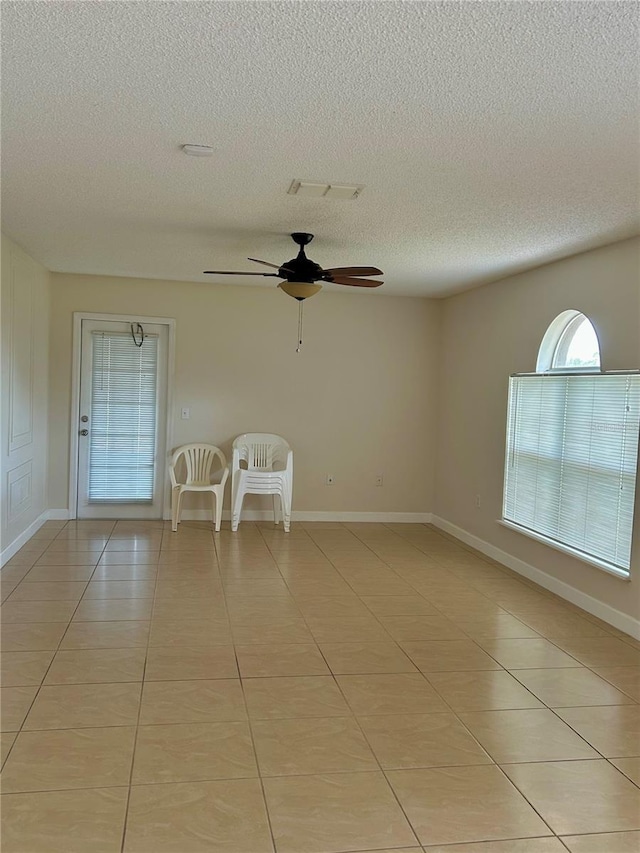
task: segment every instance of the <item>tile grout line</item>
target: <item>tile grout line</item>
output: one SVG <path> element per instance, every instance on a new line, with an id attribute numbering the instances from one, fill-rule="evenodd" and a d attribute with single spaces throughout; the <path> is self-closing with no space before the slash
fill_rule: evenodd
<path id="1" fill-rule="evenodd" d="M 70 626 L 74 615 L 77 610 L 82 599 L 77 602 L 66 628 L 61 637 L 55 650 L 49 665 L 37 688 L 35 695 L 23 719 L 15 739 L 9 752 L 11 752 L 18 739 L 18 735 L 31 730 L 25 730 L 24 726 L 35 703 L 40 694 L 41 689 L 45 686 L 44 682 L 49 671 L 52 665 Z M 65 524 L 60 530 L 60 532 L 66 528 Z M 9 756 L 9 754 L 5 757 L 5 763 Z M 88 585 L 88 581 L 85 586 L 85 590 Z M 48 550 L 49 545 L 43 554 Z M 51 541 L 56 541 L 57 537 Z M 31 623 L 34 624 L 43 624 L 41 623 Z M 20 583 L 24 582 L 24 578 L 21 582 Z"/>
<path id="2" fill-rule="evenodd" d="M 271 814 L 269 809 L 265 785 L 258 754 L 253 726 L 253 722 L 248 705 L 244 685 L 244 680 L 237 655 L 235 639 L 232 632 L 232 640 L 237 669 L 242 693 L 248 729 L 252 747 L 257 776 L 259 783 L 261 792 L 264 811 L 266 816 L 272 850 L 277 852 L 277 847 Z M 221 564 L 221 556 L 218 552 L 218 548 L 214 538 L 214 545 L 216 549 L 216 554 L 219 567 Z M 222 594 L 228 614 L 226 594 L 223 587 Z"/>
<path id="3" fill-rule="evenodd" d="M 69 628 L 73 617 L 79 605 L 79 600 L 67 624 L 67 627 L 62 634 L 54 651 L 50 662 L 39 684 L 33 698 L 17 732 L 13 742 L 3 762 L 3 768 L 8 760 L 18 740 L 19 735 L 24 732 L 24 725 L 37 699 L 44 684 L 44 682 Z M 63 530 L 66 529 L 68 522 L 60 527 L 56 535 L 42 553 L 41 556 L 48 550 L 52 542 L 56 541 Z M 17 624 L 59 624 L 57 623 L 14 623 Z M 16 589 L 24 580 L 24 576 L 16 586 Z M 51 651 L 49 650 L 41 650 L 44 651 Z"/>
<path id="4" fill-rule="evenodd" d="M 147 639 L 144 656 L 143 668 L 141 673 L 140 692 L 136 722 L 134 730 L 133 744 L 129 774 L 122 829 L 121 853 L 124 853 L 125 848 L 133 782 L 133 778 L 139 729 L 143 703 L 146 670 L 148 657 L 151 628 L 151 620 L 150 618 L 147 633 Z M 159 570 L 159 555 L 156 564 L 156 572 L 154 584 L 154 592 L 153 601 L 155 604 L 155 597 L 157 589 Z M 164 531 L 160 541 L 160 545 L 159 554 L 161 551 L 161 547 L 164 536 Z"/>
<path id="5" fill-rule="evenodd" d="M 337 571 L 340 575 L 345 583 L 349 586 L 353 595 L 367 608 L 373 617 L 376 622 L 386 631 L 384 624 L 381 620 L 376 614 L 369 610 L 368 606 L 362 601 L 362 595 L 367 595 L 373 595 L 370 593 L 365 593 L 361 594 L 356 591 L 351 585 L 349 581 L 333 563 L 333 561 L 328 557 L 326 553 L 315 541 L 313 537 L 309 535 L 308 537 L 321 552 L 324 555 L 335 571 Z M 254 757 L 258 773 L 258 777 L 261 779 L 261 783 L 263 792 L 263 799 L 266 805 L 266 798 L 264 789 L 264 785 L 262 782 L 262 775 L 259 764 L 257 756 L 257 751 L 255 745 L 255 741 L 253 736 L 252 721 L 251 717 L 247 712 L 247 721 L 252 741 Z M 368 740 L 364 732 L 356 715 L 355 715 L 352 710 L 348 718 L 349 719 L 353 719 L 358 727 L 373 756 L 380 771 L 384 774 L 386 780 L 386 773 L 383 769 Z M 136 738 L 134 741 L 134 748 L 132 756 L 130 773 L 129 786 L 129 797 L 131 792 L 132 782 L 132 777 L 134 765 L 135 752 L 135 748 L 137 741 L 137 735 L 140 723 L 140 717 L 142 706 L 142 693 L 138 710 L 138 721 L 135 728 L 136 730 Z M 456 719 L 474 739 L 478 743 L 477 739 L 474 737 L 473 733 L 468 730 L 458 715 L 444 698 L 441 696 L 442 700 L 446 706 Z M 221 562 L 218 558 L 217 565 L 217 574 L 218 578 L 221 582 L 222 594 L 223 599 L 225 603 L 225 608 L 227 603 L 226 599 L 226 595 L 225 586 L 222 580 L 220 569 Z M 145 668 L 143 672 L 142 678 L 141 689 L 142 690 L 146 682 L 145 678 L 146 670 L 146 656 L 149 650 L 150 634 L 150 630 L 147 634 L 147 639 L 145 659 Z M 332 677 L 345 701 L 348 708 L 350 708 L 349 704 L 346 700 L 338 682 L 336 675 L 329 666 L 329 671 L 328 675 Z M 243 677 L 239 665 L 237 654 L 235 647 L 235 643 L 232 638 L 232 642 L 234 646 L 234 653 L 236 662 L 236 666 L 238 671 L 238 677 L 242 686 L 243 683 Z M 317 648 L 320 654 L 325 662 L 327 660 L 321 648 L 319 643 L 311 631 L 313 638 L 313 644 L 315 648 Z M 392 643 L 401 650 L 404 654 L 408 654 L 400 645 L 400 641 L 396 639 L 390 635 L 388 641 L 390 644 Z M 418 668 L 418 673 L 429 683 L 431 687 L 435 690 L 436 694 L 440 695 L 436 687 L 429 682 L 428 675 L 420 670 Z M 271 551 L 263 533 L 262 532 L 262 528 L 258 527 L 257 529 L 260 536 L 268 550 L 270 554 Z M 276 559 L 276 566 L 280 577 L 288 588 L 288 584 L 286 578 L 282 574 L 282 573 Z M 396 572 L 395 569 L 387 564 L 387 568 L 391 569 L 404 583 L 408 583 L 409 586 L 412 586 L 411 583 L 407 582 L 406 579 Z M 551 710 L 560 721 L 565 722 L 559 716 L 554 709 L 549 707 L 545 702 L 542 702 L 543 706 L 548 710 Z M 509 673 L 519 684 L 523 684 L 514 676 L 505 668 L 504 668 L 498 663 L 500 670 L 491 670 L 494 671 L 501 671 Z M 73 615 L 67 624 L 67 628 L 63 634 L 61 639 L 58 644 L 58 650 L 67 631 L 73 620 Z M 513 782 L 509 778 L 504 771 L 502 771 L 512 786 L 516 788 L 528 803 L 529 802 L 526 798 Z M 157 584 L 159 577 L 159 571 L 156 574 L 156 579 L 154 589 L 154 600 L 156 602 Z M 381 560 L 382 562 L 386 561 L 378 555 L 375 550 L 364 543 L 369 550 L 376 554 L 376 558 Z M 413 593 L 420 598 L 425 598 L 421 592 L 412 587 Z M 511 762 L 508 764 L 517 764 L 538 763 L 536 762 L 532 762 L 524 761 L 522 762 Z M 446 566 L 442 566 L 443 570 L 449 574 L 453 574 L 455 577 L 455 572 L 451 572 Z M 397 797 L 394 790 L 390 784 L 387 779 L 387 784 L 391 789 L 397 801 Z M 303 622 L 307 625 L 306 619 L 304 613 L 301 613 L 301 618 Z M 269 824 L 271 829 L 270 816 L 268 807 L 266 807 Z M 591 759 L 570 759 L 573 760 L 600 760 L 600 758 L 593 758 Z M 488 598 L 483 592 L 479 593 L 488 600 L 493 602 L 493 599 Z M 46 672 L 45 675 L 41 681 L 40 687 L 42 687 L 44 683 L 46 676 Z M 216 557 L 218 554 L 217 547 L 214 536 L 214 547 L 216 550 Z M 348 531 L 357 539 L 362 542 L 357 535 L 352 533 L 352 531 Z M 244 695 L 244 686 L 243 688 L 243 696 L 245 704 L 245 710 L 246 708 L 246 698 Z M 446 613 L 442 615 L 448 620 L 446 621 L 451 621 Z M 590 669 L 581 664 L 580 668 L 588 669 L 588 671 L 592 671 Z M 86 582 L 85 591 L 91 581 L 91 579 Z M 335 771 L 338 772 L 364 772 L 362 771 Z M 57 653 L 57 649 L 53 654 L 52 661 L 53 661 Z M 125 829 L 123 831 L 123 846 L 125 839 Z M 296 775 L 316 775 L 314 774 L 293 774 Z M 95 572 L 97 567 L 97 563 L 94 569 L 94 573 L 92 573 L 92 577 Z M 474 642 L 474 644 L 478 645 L 473 638 L 469 638 Z M 546 636 L 542 635 L 542 639 L 548 639 Z M 52 665 L 51 663 L 47 669 L 47 673 Z M 630 702 L 630 708 L 635 704 L 635 699 L 632 705 Z M 37 696 L 40 689 L 39 687 L 35 695 Z M 528 689 L 526 685 L 522 685 L 524 689 Z M 273 840 L 273 831 L 271 830 L 272 842 Z M 468 586 L 467 582 L 462 579 L 466 586 Z M 128 807 L 129 799 L 127 799 L 127 811 Z M 125 816 L 125 828 L 126 830 L 126 814 Z M 348 616 L 346 617 L 339 617 L 342 618 L 353 618 Z M 373 673 L 376 674 L 380 674 L 384 675 L 385 673 Z M 568 706 L 571 707 L 583 707 L 581 706 Z M 497 766 L 501 766 L 496 763 L 498 762 L 493 762 Z M 17 586 L 24 581 L 22 579 Z M 28 711 L 25 717 L 25 721 L 28 715 Z M 77 607 L 74 611 L 74 615 L 76 613 Z M 402 811 L 404 812 L 401 805 L 399 804 Z M 410 827 L 412 822 L 408 821 Z M 159 553 L 162 554 L 162 547 Z M 254 778 L 252 777 L 241 777 L 244 778 Z M 531 806 L 535 812 L 535 807 Z M 450 765 L 441 765 L 445 767 Z M 163 532 L 163 540 L 164 538 L 164 530 Z M 231 578 L 231 582 L 233 582 L 233 578 Z M 521 618 L 517 616 L 513 618 Z M 460 670 L 452 670 L 456 672 Z M 474 586 L 469 588 L 474 589 Z M 437 605 L 433 605 L 437 608 L 438 610 Z M 379 715 L 382 716 L 389 716 L 387 715 Z M 582 738 L 587 743 L 586 739 Z M 455 765 L 458 766 L 465 766 L 463 765 Z M 567 727 L 572 728 L 571 725 Z M 105 683 L 111 683 L 109 682 L 102 682 Z M 587 707 L 593 707 L 591 706 L 584 706 Z M 373 772 L 379 772 L 377 771 L 370 771 Z M 27 570 L 31 572 L 31 569 Z M 149 626 L 151 628 L 151 622 Z M 578 667 L 574 668 L 578 670 Z M 270 675 L 265 677 L 271 677 Z M 229 778 L 235 778 L 234 776 Z M 162 784 L 161 782 L 156 784 Z M 113 787 L 119 787 L 118 785 Z M 80 601 L 77 605 L 79 606 Z M 329 618 L 334 618 L 332 617 L 326 617 Z M 410 641 L 404 641 L 407 642 L 412 642 Z M 113 621 L 118 621 L 117 619 Z M 303 675 L 299 677 L 304 677 Z M 634 697 L 629 697 L 632 699 Z M 595 707 L 600 707 L 599 705 Z M 609 705 L 605 707 L 610 707 Z M 435 713 L 434 711 L 430 713 Z M 609 765 L 611 763 L 608 761 Z M 271 778 L 270 776 L 266 778 Z M 291 595 L 291 592 L 288 593 Z M 379 641 L 382 642 L 382 639 Z M 159 562 L 157 565 L 159 566 Z M 482 748 L 481 743 L 480 746 Z M 551 644 L 555 645 L 554 643 Z M 478 647 L 482 648 L 481 646 Z M 591 746 L 591 744 L 588 745 Z"/>

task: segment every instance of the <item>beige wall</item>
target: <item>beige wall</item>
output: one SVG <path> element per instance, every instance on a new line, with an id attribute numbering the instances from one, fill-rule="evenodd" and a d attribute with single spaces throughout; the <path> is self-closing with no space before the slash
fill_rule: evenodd
<path id="1" fill-rule="evenodd" d="M 592 251 L 446 299 L 442 304 L 440 394 L 435 514 L 484 541 L 627 614 L 640 618 L 640 532 L 636 523 L 633 582 L 623 581 L 497 524 L 501 514 L 508 377 L 510 373 L 534 371 L 538 347 L 551 320 L 567 308 L 583 311 L 593 322 L 600 339 L 603 369 L 640 368 L 640 240 L 634 239 Z M 475 507 L 475 495 L 480 495 L 480 508 Z"/>
<path id="2" fill-rule="evenodd" d="M 52 274 L 51 371 L 50 507 L 58 509 L 68 507 L 69 434 L 73 311 L 171 317 L 176 319 L 176 353 L 173 412 L 173 446 L 190 441 L 209 441 L 220 445 L 229 456 L 232 439 L 244 431 L 263 431 L 284 434 L 294 449 L 294 511 L 371 512 L 428 512 L 432 509 L 435 453 L 436 370 L 439 304 L 430 300 L 323 292 L 306 303 L 303 353 L 295 354 L 298 303 L 276 289 L 60 274 Z M 191 408 L 191 420 L 180 420 L 180 408 Z M 335 475 L 335 486 L 325 486 L 326 472 Z M 384 473 L 384 486 L 375 487 L 375 476 Z M 250 497 L 246 506 L 265 506 Z"/>
<path id="3" fill-rule="evenodd" d="M 68 489 L 72 321 L 73 311 L 172 317 L 176 320 L 175 394 L 172 408 L 173 446 L 195 439 L 216 442 L 229 454 L 231 441 L 239 432 L 260 430 L 283 433 L 294 446 L 296 463 L 294 506 L 295 511 L 435 513 L 440 518 L 513 557 L 626 614 L 640 616 L 639 579 L 627 583 L 500 526 L 508 374 L 534 369 L 539 344 L 549 323 L 562 310 L 575 307 L 590 316 L 600 337 L 604 369 L 640 367 L 640 239 L 599 249 L 440 301 L 324 292 L 306 304 L 304 352 L 296 356 L 297 303 L 275 289 L 57 274 L 51 274 L 49 508 L 67 509 Z M 10 242 L 3 243 L 3 333 L 3 344 L 2 455 L 3 543 L 13 541 L 45 508 L 46 376 L 43 369 L 47 332 L 48 273 Z M 8 474 L 22 483 L 13 489 L 15 505 L 31 471 L 29 504 L 8 524 Z M 9 432 L 30 434 L 29 441 L 7 454 Z M 634 577 L 640 572 L 640 547 L 634 548 Z M 178 416 L 183 405 L 191 408 L 191 420 L 184 421 Z M 328 471 L 337 478 L 334 487 L 323 483 Z M 373 485 L 378 472 L 384 473 L 384 487 Z M 9 403 L 9 387 L 14 389 L 13 411 Z"/>
<path id="4" fill-rule="evenodd" d="M 49 272 L 3 235 L 2 240 L 1 313 L 2 347 L 0 485 L 0 548 L 8 557 L 12 546 L 39 518 L 47 508 L 47 430 L 49 295 Z"/>

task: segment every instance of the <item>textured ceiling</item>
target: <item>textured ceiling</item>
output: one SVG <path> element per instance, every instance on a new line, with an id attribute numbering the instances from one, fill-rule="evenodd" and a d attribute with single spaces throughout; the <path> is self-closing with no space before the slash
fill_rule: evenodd
<path id="1" fill-rule="evenodd" d="M 5 231 L 50 270 L 204 281 L 203 268 L 260 269 L 244 259 L 249 255 L 280 263 L 294 254 L 288 232 L 305 229 L 317 234 L 308 254 L 323 266 L 373 264 L 385 270 L 386 285 L 378 293 L 438 296 L 460 290 L 585 249 L 628 237 L 640 230 L 638 212 L 638 5 L 632 2 L 11 2 L 2 2 L 3 80 L 3 218 Z M 286 194 L 292 178 L 366 185 L 357 201 L 295 198 Z M 213 145 L 214 157 L 200 160 L 182 155 L 179 146 L 187 142 Z M 274 279 L 227 279 L 226 284 L 256 284 Z"/>

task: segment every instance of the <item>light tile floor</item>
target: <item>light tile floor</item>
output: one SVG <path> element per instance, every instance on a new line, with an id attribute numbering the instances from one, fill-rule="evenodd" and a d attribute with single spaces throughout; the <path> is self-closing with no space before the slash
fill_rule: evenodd
<path id="1" fill-rule="evenodd" d="M 640 851 L 640 643 L 425 525 L 300 523 L 288 535 L 268 524 L 242 524 L 239 531 L 214 534 L 208 524 L 184 522 L 174 535 L 164 522 L 47 522 L 2 570 L 2 852 L 9 853 L 419 853 L 628 853 Z"/>

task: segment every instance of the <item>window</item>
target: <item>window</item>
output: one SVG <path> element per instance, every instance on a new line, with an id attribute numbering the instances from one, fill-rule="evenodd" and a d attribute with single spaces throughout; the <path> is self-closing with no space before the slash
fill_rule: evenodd
<path id="1" fill-rule="evenodd" d="M 588 318 L 581 314 L 577 314 L 565 327 L 556 345 L 552 363 L 552 369 L 583 369 L 587 367 L 600 367 L 600 361 L 599 346 L 595 330 Z"/>
<path id="2" fill-rule="evenodd" d="M 503 523 L 618 575 L 629 576 L 640 417 L 640 374 L 634 371 L 602 373 L 597 337 L 592 323 L 578 311 L 565 312 L 551 324 L 541 346 L 538 361 L 538 373 L 510 377 L 503 505 Z"/>
<path id="3" fill-rule="evenodd" d="M 544 337 L 539 351 L 536 369 L 538 373 L 557 371 L 595 372 L 600 370 L 600 353 L 597 335 L 592 323 L 584 314 L 574 310 L 568 310 L 560 314 L 550 325 Z"/>
<path id="4" fill-rule="evenodd" d="M 92 333 L 92 376 L 89 484 L 88 495 L 90 503 L 105 502 L 149 503 L 153 500 L 156 444 L 158 349 L 158 335 L 146 335 L 142 348 L 134 345 L 131 335 L 98 331 Z"/>

